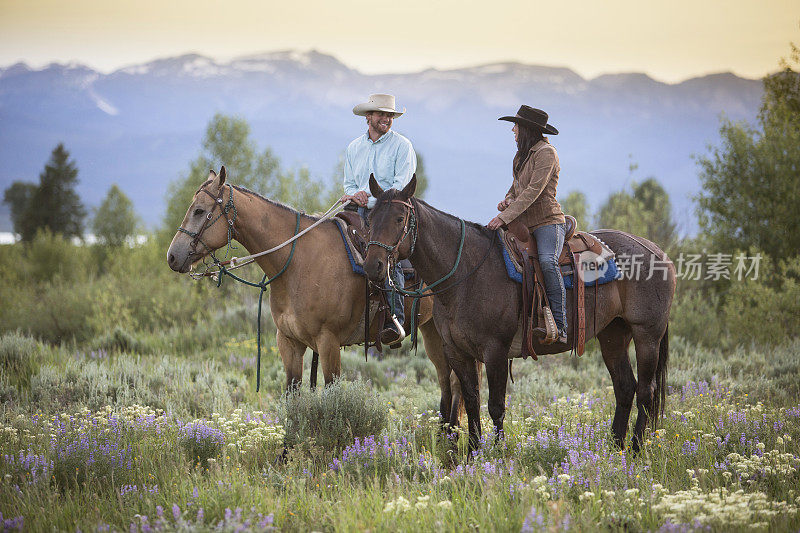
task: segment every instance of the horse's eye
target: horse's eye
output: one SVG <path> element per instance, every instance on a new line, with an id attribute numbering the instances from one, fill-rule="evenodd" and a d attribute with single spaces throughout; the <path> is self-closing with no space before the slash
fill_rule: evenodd
<path id="1" fill-rule="evenodd" d="M 397 217 L 396 220 L 396 222 L 401 223 L 403 222 L 403 217 Z"/>
<path id="2" fill-rule="evenodd" d="M 203 214 L 204 210 L 200 208 L 196 208 L 198 209 L 195 209 L 194 214 L 195 216 L 199 216 L 199 215 Z"/>

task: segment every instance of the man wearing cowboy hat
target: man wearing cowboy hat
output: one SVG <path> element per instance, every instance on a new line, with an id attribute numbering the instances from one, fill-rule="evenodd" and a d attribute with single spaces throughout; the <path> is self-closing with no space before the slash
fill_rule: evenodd
<path id="1" fill-rule="evenodd" d="M 368 128 L 366 133 L 353 140 L 347 148 L 344 169 L 344 192 L 343 201 L 351 200 L 359 206 L 359 212 L 364 218 L 375 203 L 375 198 L 369 195 L 369 178 L 372 173 L 382 189 L 387 190 L 391 188 L 401 190 L 410 180 L 416 169 L 416 155 L 410 141 L 405 137 L 391 130 L 393 120 L 405 113 L 396 109 L 394 96 L 387 94 L 372 94 L 366 103 L 357 104 L 353 109 L 353 114 L 365 117 Z M 390 345 L 402 340 L 400 332 L 390 319 L 381 333 L 381 342 Z M 403 297 L 394 291 L 392 305 L 395 316 L 401 325 L 404 320 Z M 402 265 L 396 264 L 392 277 L 395 285 L 402 288 L 404 284 Z"/>

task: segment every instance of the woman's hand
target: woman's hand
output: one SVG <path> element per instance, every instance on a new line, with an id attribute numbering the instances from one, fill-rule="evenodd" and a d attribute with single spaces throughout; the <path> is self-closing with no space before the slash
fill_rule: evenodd
<path id="1" fill-rule="evenodd" d="M 494 217 L 487 225 L 487 227 L 491 230 L 496 230 L 503 226 L 505 223 L 498 217 Z"/>
<path id="2" fill-rule="evenodd" d="M 497 210 L 500 211 L 504 211 L 510 204 L 510 200 L 506 199 L 502 200 L 497 206 Z"/>

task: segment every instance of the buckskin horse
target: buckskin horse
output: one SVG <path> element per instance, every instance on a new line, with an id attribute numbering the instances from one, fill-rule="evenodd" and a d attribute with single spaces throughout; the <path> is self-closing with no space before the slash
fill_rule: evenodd
<path id="1" fill-rule="evenodd" d="M 402 191 L 393 190 L 383 191 L 374 179 L 370 181 L 370 191 L 378 200 L 370 215 L 370 243 L 363 267 L 372 281 L 383 279 L 390 261 L 407 257 L 429 287 L 451 274 L 444 287 L 435 291 L 434 321 L 443 341 L 445 357 L 460 380 L 468 421 L 470 449 L 478 447 L 481 432 L 477 391 L 480 383 L 475 371 L 474 359 L 484 362 L 489 388 L 488 410 L 498 439 L 502 436 L 509 359 L 520 355 L 509 351 L 519 329 L 522 300 L 519 285 L 508 277 L 501 250 L 491 230 L 440 211 L 413 196 L 416 185 L 414 178 Z M 638 451 L 647 422 L 652 418 L 654 426 L 664 409 L 668 360 L 668 319 L 676 281 L 675 267 L 662 250 L 646 239 L 616 230 L 597 230 L 596 234 L 617 254 L 642 254 L 641 275 L 634 279 L 618 279 L 596 287 L 596 302 L 592 291 L 586 291 L 586 338 L 598 337 L 603 359 L 612 379 L 616 402 L 612 430 L 616 444 L 623 449 L 634 394 L 637 400 L 638 413 L 631 445 L 634 452 Z M 632 338 L 635 345 L 638 379 L 634 376 L 627 350 Z M 663 274 L 650 275 L 651 256 L 667 265 Z M 537 354 L 564 352 L 563 345 L 538 346 Z M 575 336 L 575 321 L 568 321 L 568 345 Z M 567 296 L 567 317 L 573 316 L 572 298 Z"/>
<path id="2" fill-rule="evenodd" d="M 287 388 L 299 386 L 302 380 L 304 355 L 307 346 L 319 354 L 325 383 L 329 384 L 340 372 L 340 348 L 355 332 L 365 311 L 365 279 L 352 271 L 341 236 L 333 221 L 327 220 L 298 240 L 290 263 L 283 273 L 272 283 L 269 298 L 271 311 L 277 330 L 277 345 L 286 373 Z M 179 230 L 175 235 L 167 252 L 168 265 L 176 272 L 188 273 L 192 265 L 235 239 L 251 253 L 258 253 L 282 243 L 319 220 L 243 188 L 226 183 L 226 171 L 223 165 L 218 176 L 213 170 L 195 194 Z M 441 339 L 431 318 L 432 304 L 420 308 L 420 326 L 426 353 L 435 366 L 441 391 L 441 411 L 444 420 L 457 420 L 461 401 L 459 382 L 451 372 L 441 349 Z M 259 257 L 256 262 L 271 279 L 280 271 L 291 253 L 291 246 L 287 246 L 274 253 Z"/>

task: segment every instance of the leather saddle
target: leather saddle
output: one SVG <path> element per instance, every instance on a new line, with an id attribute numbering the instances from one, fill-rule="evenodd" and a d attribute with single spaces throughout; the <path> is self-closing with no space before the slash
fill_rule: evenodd
<path id="1" fill-rule="evenodd" d="M 345 221 L 346 225 L 346 232 L 356 250 L 362 258 L 366 255 L 366 246 L 369 239 L 369 229 L 361 215 L 357 211 L 344 210 L 335 216 Z"/>
<path id="2" fill-rule="evenodd" d="M 543 345 L 552 344 L 557 340 L 558 333 L 544 285 L 544 279 L 539 263 L 536 242 L 522 222 L 515 221 L 508 225 L 508 230 L 504 235 L 506 248 L 522 266 L 523 320 L 522 355 L 537 358 L 534 345 L 534 338 L 539 337 L 538 343 Z M 593 235 L 577 230 L 577 220 L 573 217 L 565 214 L 566 224 L 565 242 L 559 256 L 559 266 L 564 274 L 576 274 L 581 263 L 581 254 L 589 252 L 602 259 L 607 256 L 606 247 Z M 584 283 L 578 276 L 574 276 L 573 295 L 572 339 L 568 338 L 565 349 L 573 349 L 580 357 L 585 351 L 585 330 Z"/>
<path id="3" fill-rule="evenodd" d="M 380 334 L 386 321 L 391 319 L 391 308 L 385 291 L 371 283 L 367 282 L 368 298 L 370 304 L 365 311 L 364 324 L 368 339 L 366 349 L 373 345 L 380 353 L 382 349 Z M 369 239 L 369 228 L 366 222 L 357 211 L 345 210 L 335 215 L 346 223 L 345 233 L 355 253 L 358 263 L 363 265 L 363 259 L 366 255 L 366 250 Z M 406 290 L 414 290 L 420 285 L 421 280 L 408 262 L 402 261 Z M 412 324 L 411 317 L 411 298 L 406 297 L 404 301 L 405 317 L 403 328 L 405 332 L 409 332 Z M 400 346 L 399 342 L 388 346 L 393 349 Z M 415 320 L 414 325 L 418 324 L 420 320 Z"/>

